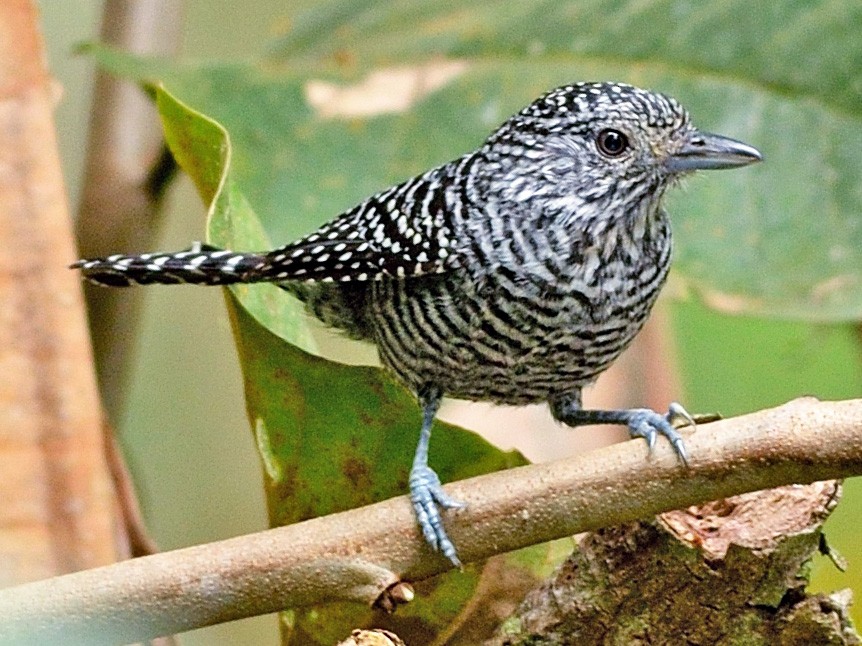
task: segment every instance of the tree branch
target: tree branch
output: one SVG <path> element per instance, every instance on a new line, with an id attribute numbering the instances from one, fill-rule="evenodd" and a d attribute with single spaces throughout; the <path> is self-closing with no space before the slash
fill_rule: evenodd
<path id="1" fill-rule="evenodd" d="M 385 591 L 405 592 L 398 579 L 417 580 L 448 570 L 446 559 L 430 553 L 417 531 L 408 498 L 401 497 L 359 509 L 232 539 L 151 556 L 0 591 L 0 632 L 18 643 L 85 640 L 87 644 L 135 641 L 282 609 L 341 599 L 368 603 L 390 601 Z M 687 469 L 679 465 L 670 447 L 661 442 L 650 460 L 645 458 L 643 442 L 627 442 L 559 462 L 523 467 L 447 485 L 448 493 L 470 504 L 466 511 L 447 514 L 447 527 L 464 560 L 469 562 L 529 545 L 749 491 L 862 474 L 862 400 L 823 403 L 810 398 L 797 400 L 780 407 L 706 425 L 686 438 L 692 465 Z"/>

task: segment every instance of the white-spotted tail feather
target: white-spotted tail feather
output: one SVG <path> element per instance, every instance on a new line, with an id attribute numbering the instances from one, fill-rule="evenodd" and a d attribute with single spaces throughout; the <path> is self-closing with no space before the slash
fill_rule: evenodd
<path id="1" fill-rule="evenodd" d="M 260 270 L 266 264 L 262 255 L 254 253 L 240 253 L 197 244 L 184 251 L 169 253 L 161 252 L 132 255 L 117 254 L 104 258 L 79 260 L 70 267 L 81 270 L 83 277 L 99 286 L 124 287 L 136 285 L 157 284 L 225 285 L 242 282 L 257 282 L 268 279 L 259 275 Z"/>

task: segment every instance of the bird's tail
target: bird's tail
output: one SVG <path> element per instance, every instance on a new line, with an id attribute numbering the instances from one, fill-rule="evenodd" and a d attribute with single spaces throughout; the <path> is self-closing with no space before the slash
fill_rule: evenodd
<path id="1" fill-rule="evenodd" d="M 238 283 L 258 282 L 267 279 L 261 271 L 267 264 L 264 254 L 239 253 L 207 245 L 195 244 L 190 249 L 172 253 L 149 253 L 138 255 L 114 255 L 99 259 L 83 259 L 74 263 L 71 268 L 80 269 L 84 278 L 99 285 L 114 287 L 124 287 L 140 284 L 178 284 L 223 285 Z"/>

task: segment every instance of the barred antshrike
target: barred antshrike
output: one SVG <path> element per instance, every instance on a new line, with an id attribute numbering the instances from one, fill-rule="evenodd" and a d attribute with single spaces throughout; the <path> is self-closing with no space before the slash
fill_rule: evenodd
<path id="1" fill-rule="evenodd" d="M 479 149 L 375 195 L 300 240 L 270 252 L 250 253 L 200 247 L 176 253 L 118 255 L 75 263 L 89 281 L 110 286 L 157 283 L 230 284 L 270 281 L 297 295 L 321 321 L 377 346 L 382 363 L 416 395 L 425 413 L 409 481 L 413 506 L 426 541 L 456 564 L 460 562 L 442 524 L 440 509 L 462 506 L 445 493 L 435 472 L 427 466 L 431 425 L 443 396 L 518 405 L 547 401 L 556 420 L 572 426 L 601 423 L 622 424 L 652 447 L 658 433 L 668 438 L 683 463 L 687 456 L 675 422 L 693 423 L 678 403 L 664 415 L 651 410 L 582 410 L 580 392 L 613 362 L 643 326 L 668 271 L 672 250 L 670 222 L 661 202 L 666 188 L 691 170 L 739 167 L 762 159 L 758 151 L 747 144 L 694 129 L 685 110 L 672 98 L 619 83 L 579 83 L 552 90 L 503 123 Z"/>

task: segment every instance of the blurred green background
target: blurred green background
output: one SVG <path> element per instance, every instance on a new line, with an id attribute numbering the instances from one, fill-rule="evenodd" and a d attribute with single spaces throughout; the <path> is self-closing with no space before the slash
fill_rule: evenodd
<path id="1" fill-rule="evenodd" d="M 222 297 L 214 290 L 147 289 L 128 408 L 119 431 L 138 484 L 149 527 L 163 550 L 203 542 L 264 528 L 267 523 L 257 457 L 244 412 L 240 373 Z M 686 300 L 670 306 L 686 392 L 679 397 L 691 411 L 719 410 L 726 415 L 750 411 L 806 394 L 831 399 L 862 397 L 862 327 L 857 323 L 834 325 L 762 320 L 716 313 L 695 302 Z M 57 112 L 61 151 L 73 210 L 78 201 L 94 66 L 91 58 L 71 55 L 74 43 L 97 38 L 103 2 L 93 0 L 42 0 L 41 5 L 51 68 L 65 90 Z M 270 0 L 188 0 L 181 52 L 191 59 L 252 59 L 267 41 L 284 33 L 297 7 Z M 862 549 L 857 540 L 862 502 L 862 484 L 847 482 L 846 497 L 827 525 L 830 542 L 849 559 L 849 571 L 840 574 L 825 558 L 818 559 L 814 565 L 815 588 L 829 591 L 848 586 L 862 592 Z M 164 231 L 157 248 L 181 248 L 203 235 L 203 207 L 185 177 L 172 186 Z M 274 617 L 243 621 L 182 636 L 185 644 L 278 643 Z M 707 190 L 701 181 L 688 192 Z"/>

